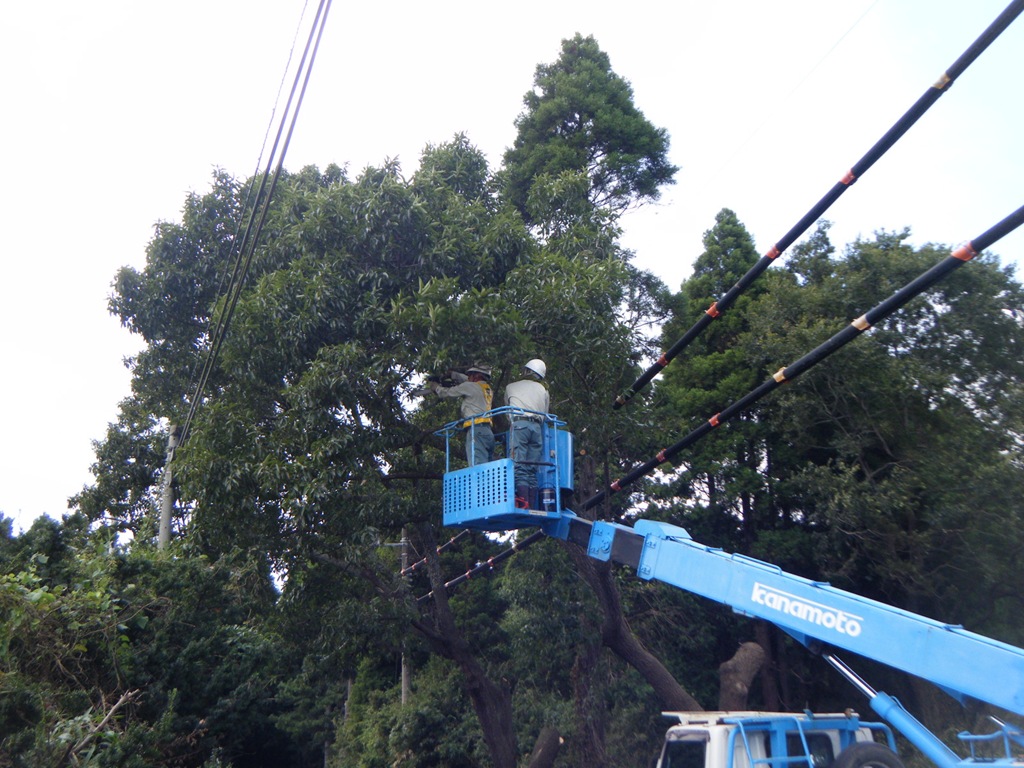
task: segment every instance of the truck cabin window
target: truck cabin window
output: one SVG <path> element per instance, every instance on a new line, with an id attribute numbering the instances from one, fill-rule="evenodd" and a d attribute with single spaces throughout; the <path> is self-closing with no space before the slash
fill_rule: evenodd
<path id="1" fill-rule="evenodd" d="M 669 741 L 665 744 L 665 748 L 660 768 L 705 768 L 705 749 L 706 739 L 701 735 L 694 735 L 693 737 Z"/>

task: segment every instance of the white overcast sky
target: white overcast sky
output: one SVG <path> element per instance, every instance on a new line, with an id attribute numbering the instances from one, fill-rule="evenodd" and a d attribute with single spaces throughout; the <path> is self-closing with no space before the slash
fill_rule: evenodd
<path id="1" fill-rule="evenodd" d="M 421 149 L 464 131 L 496 167 L 514 138 L 514 123 L 537 64 L 555 61 L 563 38 L 592 34 L 634 91 L 636 105 L 671 137 L 671 160 L 682 169 L 660 203 L 627 216 L 625 242 L 639 262 L 678 289 L 721 207 L 731 207 L 748 227 L 762 253 L 783 236 L 938 78 L 1003 10 L 1009 0 L 677 0 L 671 3 L 556 0 L 335 3 L 285 166 L 347 164 L 352 172 L 397 156 L 407 174 L 415 170 Z M 303 0 L 56 1 L 44 3 L 19 2 L 5 9 L 0 46 L 6 179 L 0 187 L 3 439 L 0 443 L 0 511 L 24 528 L 41 513 L 60 518 L 69 497 L 91 481 L 92 441 L 102 438 L 130 384 L 122 359 L 139 345 L 106 311 L 111 281 L 122 264 L 142 268 L 155 222 L 178 219 L 187 192 L 205 192 L 215 166 L 246 177 L 255 167 L 303 10 Z M 958 243 L 976 236 L 1024 204 L 1024 98 L 1024 19 L 1020 19 L 983 54 L 910 132 L 829 209 L 837 246 L 882 229 L 911 228 L 914 242 Z M 1008 263 L 1024 264 L 1024 233 L 1016 232 L 991 248 Z"/>

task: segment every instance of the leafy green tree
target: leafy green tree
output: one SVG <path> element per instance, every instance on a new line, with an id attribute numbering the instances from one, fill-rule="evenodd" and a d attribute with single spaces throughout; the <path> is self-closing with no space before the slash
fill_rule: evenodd
<path id="1" fill-rule="evenodd" d="M 166 453 L 168 418 L 183 419 L 201 365 L 200 354 L 212 324 L 217 298 L 224 292 L 243 217 L 251 212 L 250 188 L 243 189 L 224 171 L 216 171 L 207 194 L 189 193 L 183 207 L 181 223 L 160 222 L 147 249 L 147 266 L 141 271 L 125 266 L 115 276 L 109 308 L 124 326 L 147 343 L 139 354 L 126 362 L 132 372 L 132 394 L 121 403 L 118 420 L 109 425 L 105 439 L 95 444 L 96 461 L 91 470 L 97 481 L 71 499 L 71 506 L 95 521 L 104 520 L 142 540 L 156 536 L 160 476 Z"/>
<path id="2" fill-rule="evenodd" d="M 391 653 L 414 648 L 408 628 L 463 675 L 482 726 L 480 736 L 497 765 L 513 765 L 519 757 L 510 692 L 492 681 L 509 659 L 474 640 L 481 629 L 445 597 L 438 562 L 428 569 L 435 604 L 426 612 L 411 605 L 408 586 L 395 578 L 395 559 L 380 547 L 407 526 L 415 546 L 432 559 L 440 455 L 433 429 L 452 415 L 443 403 L 410 400 L 422 374 L 471 361 L 495 362 L 498 385 L 529 357 L 546 357 L 558 409 L 588 433 L 588 455 L 600 466 L 623 465 L 642 442 L 631 425 L 643 419 L 639 412 L 614 428 L 594 414 L 610 400 L 623 359 L 636 362 L 644 350 L 644 326 L 663 310 L 664 288 L 631 266 L 616 242 L 615 215 L 629 205 L 653 198 L 676 170 L 666 162 L 667 136 L 649 124 L 630 102 L 633 95 L 592 40 L 579 40 L 537 85 L 592 93 L 569 108 L 583 110 L 571 162 L 544 166 L 519 210 L 504 204 L 482 156 L 460 135 L 448 144 L 426 147 L 418 171 L 407 181 L 395 163 L 368 169 L 352 181 L 336 170 L 306 169 L 285 179 L 268 221 L 270 236 L 260 248 L 188 441 L 177 453 L 178 526 L 197 550 L 215 559 L 239 549 L 257 554 L 288 579 L 282 606 L 308 634 L 281 632 L 305 654 L 304 673 L 334 671 L 333 683 L 307 695 L 299 685 L 285 686 L 287 697 L 306 712 L 331 712 L 339 700 L 338 686 L 383 638 Z M 240 185 L 219 176 L 213 194 L 190 198 L 182 226 L 162 225 L 150 249 L 146 271 L 122 270 L 111 306 L 149 345 L 134 363 L 137 384 L 120 420 L 97 450 L 99 482 L 75 499 L 93 520 L 107 518 L 149 537 L 164 426 L 187 410 L 197 354 L 208 342 L 206 329 L 227 307 L 214 283 L 230 259 L 239 218 L 249 210 Z M 323 606 L 331 628 L 318 632 L 298 605 L 299 596 L 309 612 Z M 621 613 L 607 573 L 602 576 L 607 606 Z M 300 733 L 307 718 L 283 718 L 281 724 Z M 543 236 L 538 241 L 523 224 L 524 209 Z M 632 636 L 619 614 L 615 638 Z M 351 652 L 330 652 L 331 640 Z M 180 289 L 170 305 L 160 299 Z M 355 626 L 339 629 L 344 616 Z"/>
<path id="3" fill-rule="evenodd" d="M 96 481 L 71 499 L 70 504 L 92 521 L 108 523 L 140 539 L 152 538 L 156 533 L 159 501 L 161 469 L 165 458 L 167 438 L 165 424 L 138 398 L 132 395 L 120 404 L 118 421 L 108 425 L 105 439 L 94 443 L 96 459 L 91 469 Z"/>
<path id="4" fill-rule="evenodd" d="M 901 311 L 753 409 L 742 421 L 728 423 L 703 447 L 689 453 L 674 487 L 679 520 L 700 541 L 736 548 L 783 567 L 915 611 L 1018 643 L 1019 630 L 1005 621 L 1015 599 L 1006 594 L 1022 521 L 1008 495 L 1019 493 L 1021 481 L 1020 423 L 1014 395 L 1020 391 L 1022 329 L 1018 313 L 1022 287 L 991 257 L 983 255 L 932 288 Z M 700 407 L 705 418 L 832 336 L 837 331 L 948 254 L 932 244 L 916 250 L 906 244 L 907 233 L 878 233 L 873 241 L 857 241 L 837 258 L 824 225 L 795 249 L 792 259 L 767 273 L 743 302 L 730 309 L 734 320 L 694 349 L 659 386 L 660 394 L 679 410 Z M 761 693 L 768 707 L 830 701 L 829 682 L 816 675 L 796 674 L 806 654 L 792 655 L 777 636 L 755 626 L 756 638 L 771 654 Z M 725 261 L 705 278 L 718 281 L 704 298 L 722 293 L 752 261 L 750 256 L 731 270 Z M 899 688 L 933 706 L 916 684 L 903 681 Z M 757 457 L 756 462 L 729 464 L 744 455 Z M 702 272 L 684 286 L 684 298 Z M 792 687 L 797 678 L 818 683 Z"/>
<path id="5" fill-rule="evenodd" d="M 538 221 L 531 200 L 536 182 L 558 178 L 564 172 L 579 172 L 587 181 L 587 198 L 593 206 L 620 213 L 633 205 L 658 199 L 660 186 L 672 183 L 677 168 L 668 161 L 668 132 L 653 126 L 634 104 L 630 84 L 612 71 L 610 60 L 593 37 L 578 35 L 563 41 L 558 61 L 537 67 L 533 89 L 524 96 L 525 111 L 516 119 L 517 138 L 504 157 L 505 194 L 530 222 Z"/>
<path id="6" fill-rule="evenodd" d="M 776 422 L 783 440 L 800 460 L 779 488 L 813 532 L 814 573 L 859 593 L 1020 645 L 1019 623 L 1007 620 L 1018 600 L 1009 594 L 1022 527 L 1018 506 L 1012 500 L 1022 491 L 1020 432 L 1013 395 L 1020 391 L 1022 328 L 1016 309 L 1021 305 L 1021 287 L 993 256 L 983 254 L 946 278 L 875 329 L 807 374 L 807 380 L 783 391 Z M 775 314 L 783 308 L 794 320 L 792 342 L 818 343 L 838 328 L 824 329 L 816 318 L 826 306 L 848 322 L 948 255 L 948 250 L 931 244 L 915 250 L 906 243 L 908 233 L 882 233 L 848 247 L 842 259 L 832 261 L 819 255 L 794 263 L 798 280 L 807 284 L 769 302 L 764 311 Z M 934 727 L 973 725 L 942 695 L 920 682 L 897 675 L 891 686 Z M 764 352 L 794 353 L 786 342 L 778 338 L 760 344 Z"/>
<path id="7" fill-rule="evenodd" d="M 472 361 L 493 362 L 497 388 L 530 356 L 547 358 L 555 406 L 587 432 L 590 452 L 608 462 L 626 462 L 613 431 L 596 412 L 612 398 L 619 359 L 633 357 L 645 316 L 660 298 L 656 284 L 628 266 L 608 217 L 579 197 L 578 216 L 562 204 L 543 244 L 530 234 L 518 213 L 492 195 L 493 181 L 480 153 L 461 136 L 449 143 L 426 149 L 419 170 L 406 180 L 395 163 L 368 169 L 356 179 L 326 177 L 309 168 L 284 180 L 268 221 L 270 236 L 259 250 L 190 436 L 175 456 L 182 529 L 191 548 L 216 562 L 238 550 L 286 578 L 278 631 L 302 661 L 298 676 L 323 675 L 328 684 L 306 692 L 297 681 L 282 688 L 298 711 L 277 721 L 291 732 L 313 733 L 323 745 L 347 683 L 368 657 L 408 655 L 428 666 L 439 655 L 463 678 L 480 723 L 480 742 L 466 753 L 486 750 L 496 765 L 514 765 L 529 734 L 515 727 L 517 703 L 500 675 L 509 661 L 502 634 L 479 626 L 470 611 L 444 597 L 442 562 L 433 562 L 419 588 L 435 595 L 424 607 L 414 604 L 412 586 L 398 578 L 394 544 L 406 529 L 415 549 L 433 559 L 443 454 L 433 430 L 454 416 L 447 403 L 410 397 L 424 374 Z M 151 246 L 146 278 L 122 283 L 131 296 L 147 296 L 204 254 L 178 252 L 190 243 L 195 250 L 217 208 L 196 199 L 203 213 L 187 220 L 184 232 L 168 226 Z M 122 489 L 133 486 L 133 452 L 113 446 L 103 470 L 111 480 L 83 493 L 94 513 L 128 515 L 131 505 L 116 506 Z M 160 366 L 136 364 L 137 387 L 168 420 L 180 421 L 187 401 L 179 393 L 162 401 L 153 378 L 190 368 L 179 358 Z M 187 357 L 204 343 L 201 330 L 185 330 L 174 354 Z M 136 419 L 126 407 L 121 430 L 155 423 Z M 187 310 L 190 316 L 217 317 L 219 306 Z M 148 318 L 128 315 L 134 327 L 151 327 Z M 151 492 L 155 470 L 136 485 Z M 115 307 L 141 306 L 116 296 Z"/>
<path id="8" fill-rule="evenodd" d="M 770 488 L 761 469 L 769 462 L 764 426 L 755 411 L 730 424 L 728 429 L 716 431 L 684 456 L 673 492 L 708 510 L 718 544 L 749 552 L 761 517 L 769 518 Z M 668 412 L 683 416 L 691 429 L 742 397 L 765 378 L 766 366 L 752 363 L 740 342 L 756 323 L 748 308 L 765 287 L 756 283 L 694 341 L 684 357 L 668 369 L 659 390 Z M 704 234 L 705 251 L 695 261 L 693 275 L 683 284 L 678 298 L 680 314 L 664 328 L 665 347 L 670 346 L 759 260 L 752 238 L 732 210 L 724 209 L 716 215 L 715 226 Z M 664 420 L 675 427 L 678 417 Z"/>
<path id="9" fill-rule="evenodd" d="M 1010 555 L 1001 545 L 1021 526 L 1019 517 L 1002 493 L 1018 493 L 1022 480 L 1015 396 L 1024 375 L 1022 326 L 1015 312 L 1022 299 L 1021 287 L 993 256 L 982 255 L 952 274 L 881 325 L 807 374 L 807 381 L 786 390 L 778 405 L 778 428 L 802 460 L 802 469 L 786 481 L 809 519 L 827 524 L 834 537 L 830 547 L 817 549 L 820 566 L 832 577 L 886 600 L 945 619 L 954 606 L 963 622 L 967 610 L 978 620 L 1001 613 L 994 607 L 1005 593 L 995 575 Z M 800 289 L 787 288 L 765 298 L 758 309 L 774 317 L 784 310 L 793 320 L 789 338 L 761 333 L 753 341 L 765 354 L 789 356 L 835 332 L 822 324 L 822 308 L 853 319 L 949 254 L 933 244 L 915 250 L 905 243 L 909 233 L 878 233 L 873 241 L 854 242 L 840 261 L 810 255 L 793 262 Z"/>
<path id="10" fill-rule="evenodd" d="M 655 514 L 668 516 L 699 540 L 746 554 L 758 554 L 791 571 L 807 573 L 807 558 L 799 545 L 804 539 L 787 515 L 785 504 L 779 502 L 775 478 L 776 452 L 784 448 L 775 440 L 774 427 L 763 418 L 760 408 L 755 408 L 716 430 L 679 457 L 676 467 L 648 483 L 644 490 Z M 770 362 L 751 355 L 744 342 L 761 320 L 749 308 L 766 289 L 767 279 L 752 285 L 695 340 L 654 389 L 662 423 L 672 430 L 662 429 L 662 444 L 670 444 L 748 393 L 768 375 Z M 676 316 L 664 325 L 663 348 L 670 346 L 684 333 L 757 262 L 758 257 L 752 238 L 734 212 L 725 208 L 716 215 L 714 226 L 704 234 L 704 251 L 695 262 L 693 275 L 685 281 L 675 299 Z M 768 652 L 774 650 L 770 627 L 758 622 L 738 627 L 709 606 L 695 607 L 696 620 L 713 627 L 712 670 L 722 666 L 722 674 L 737 674 L 746 689 L 748 677 L 761 667 L 761 689 L 754 698 L 766 709 L 780 709 L 782 696 L 770 670 L 779 666 L 776 654 L 770 653 L 766 664 L 748 643 L 754 642 Z M 773 542 L 770 553 L 764 543 Z"/>

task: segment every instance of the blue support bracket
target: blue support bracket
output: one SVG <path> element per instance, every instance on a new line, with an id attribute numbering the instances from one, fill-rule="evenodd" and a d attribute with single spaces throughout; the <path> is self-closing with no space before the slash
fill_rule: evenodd
<path id="1" fill-rule="evenodd" d="M 614 523 L 601 521 L 595 521 L 593 526 L 587 553 L 592 559 L 606 562 L 611 559 L 616 533 L 620 531 L 632 531 L 629 527 Z"/>

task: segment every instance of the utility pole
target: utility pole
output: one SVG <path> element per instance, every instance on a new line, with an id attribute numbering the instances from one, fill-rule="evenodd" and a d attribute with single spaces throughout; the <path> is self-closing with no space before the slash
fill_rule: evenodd
<path id="1" fill-rule="evenodd" d="M 410 695 L 411 689 L 409 669 L 403 641 L 403 648 L 401 660 L 401 705 L 406 705 Z M 401 547 L 401 564 L 403 574 L 408 567 L 409 555 L 408 557 L 409 541 L 406 534 L 406 530 L 403 526 L 402 532 Z M 405 578 L 408 580 L 408 574 Z"/>
<path id="2" fill-rule="evenodd" d="M 411 694 L 411 677 L 405 649 L 405 641 L 403 640 L 400 660 L 401 690 L 401 703 L 404 707 Z M 410 578 L 407 572 L 409 565 L 409 552 L 410 544 L 405 526 L 401 533 L 401 539 L 399 543 L 388 542 L 384 546 L 400 548 L 400 563 L 402 578 L 408 583 Z"/>
<path id="3" fill-rule="evenodd" d="M 180 431 L 179 426 L 171 425 L 168 437 L 167 450 L 161 497 L 160 515 L 158 533 L 158 550 L 164 550 L 170 541 L 171 521 L 173 506 L 172 473 L 172 462 L 175 450 L 179 443 Z"/>

